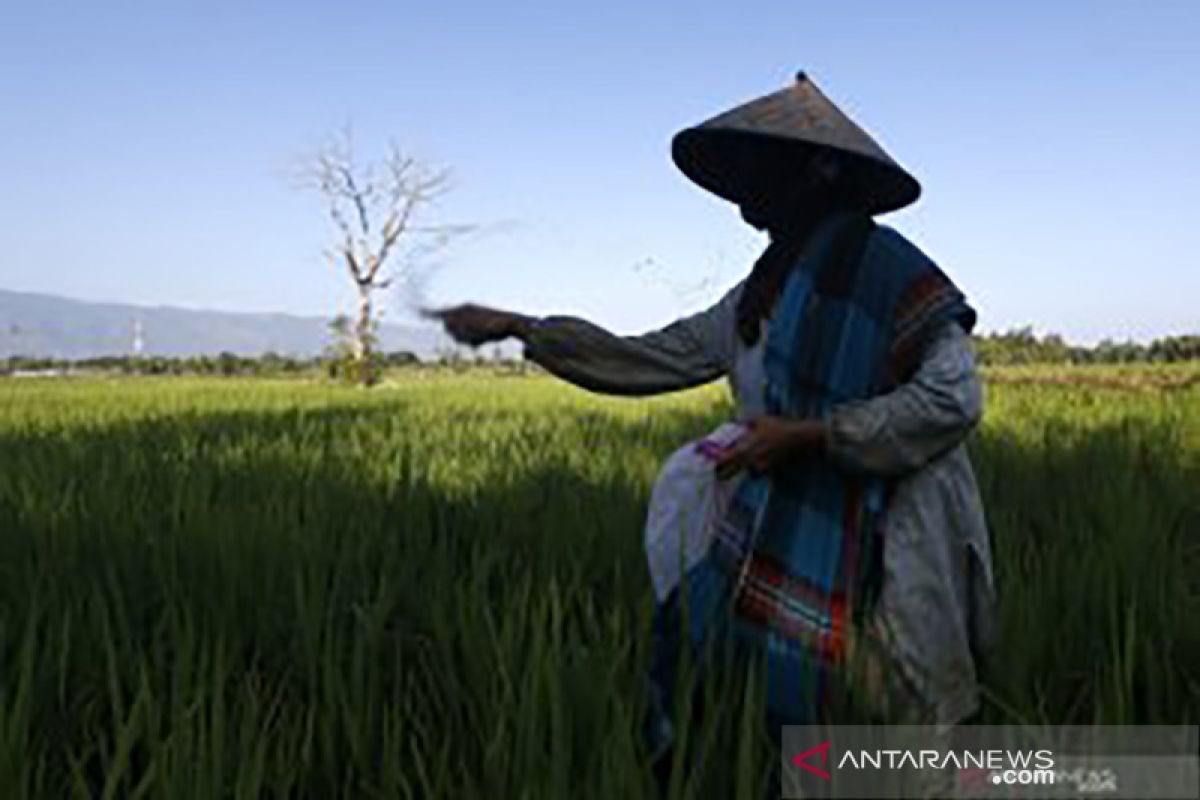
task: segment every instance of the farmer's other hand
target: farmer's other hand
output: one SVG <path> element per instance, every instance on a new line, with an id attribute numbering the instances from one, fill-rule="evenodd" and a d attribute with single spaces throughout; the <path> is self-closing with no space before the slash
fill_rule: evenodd
<path id="1" fill-rule="evenodd" d="M 441 309 L 425 310 L 425 316 L 442 322 L 448 334 L 460 343 L 475 346 L 502 340 L 511 336 L 519 336 L 531 322 L 531 318 L 510 312 L 473 304 L 464 304 Z"/>
<path id="2" fill-rule="evenodd" d="M 815 452 L 824 448 L 826 433 L 823 421 L 811 419 L 789 419 L 776 416 L 765 415 L 751 419 L 745 423 L 747 432 L 728 446 L 716 459 L 716 475 L 722 480 L 730 478 L 743 469 L 748 469 L 757 473 L 767 472 L 786 458 L 804 452 Z"/>

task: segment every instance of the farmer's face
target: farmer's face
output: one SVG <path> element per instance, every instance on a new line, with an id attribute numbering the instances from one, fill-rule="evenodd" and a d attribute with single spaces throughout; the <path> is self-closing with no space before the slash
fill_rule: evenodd
<path id="1" fill-rule="evenodd" d="M 830 190 L 830 181 L 837 167 L 818 155 L 790 176 L 774 176 L 764 175 L 755 188 L 740 204 L 740 213 L 745 222 L 758 230 L 782 230 L 791 227 L 806 227 L 814 217 L 826 213 L 833 200 Z"/>

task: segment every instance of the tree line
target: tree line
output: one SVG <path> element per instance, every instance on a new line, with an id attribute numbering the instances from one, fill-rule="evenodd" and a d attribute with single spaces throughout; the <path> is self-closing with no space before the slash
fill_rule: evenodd
<path id="1" fill-rule="evenodd" d="M 181 357 L 154 355 L 131 355 L 70 359 L 43 358 L 16 355 L 0 360 L 0 376 L 84 374 L 111 375 L 260 377 L 282 377 L 297 376 L 320 377 L 359 383 L 360 378 L 351 361 L 340 354 L 328 353 L 313 357 L 297 357 L 269 352 L 256 357 L 223 352 L 218 354 Z M 500 357 L 496 352 L 467 355 L 457 351 L 439 353 L 434 359 L 424 360 L 409 351 L 378 351 L 370 355 L 375 370 L 382 372 L 406 369 L 456 369 L 486 368 L 506 372 L 524 373 L 534 370 L 533 365 L 518 359 Z"/>
<path id="2" fill-rule="evenodd" d="M 354 382 L 360 382 L 353 355 L 333 346 L 320 356 L 298 357 L 269 352 L 255 357 L 230 353 L 181 357 L 154 355 L 109 356 L 81 359 L 62 359 L 16 356 L 0 359 L 0 375 L 54 373 L 140 375 L 285 376 L 310 375 Z M 1200 335 L 1165 336 L 1146 344 L 1105 340 L 1091 346 L 1071 345 L 1056 333 L 1037 337 L 1030 326 L 1006 332 L 973 336 L 979 363 L 986 365 L 1175 363 L 1200 360 Z M 519 358 L 505 357 L 497 350 L 467 354 L 459 350 L 446 350 L 425 361 L 410 351 L 377 351 L 368 355 L 375 369 L 381 372 L 402 369 L 463 369 L 484 368 L 522 374 L 538 371 L 536 366 Z"/>
<path id="3" fill-rule="evenodd" d="M 1063 364 L 1110 364 L 1173 363 L 1200 360 L 1200 334 L 1162 337 L 1145 344 L 1130 341 L 1116 342 L 1107 338 L 1092 346 L 1070 345 L 1060 335 L 1052 334 L 1037 337 L 1030 326 L 1006 332 L 976 335 L 974 339 L 979 362 L 986 365 Z"/>

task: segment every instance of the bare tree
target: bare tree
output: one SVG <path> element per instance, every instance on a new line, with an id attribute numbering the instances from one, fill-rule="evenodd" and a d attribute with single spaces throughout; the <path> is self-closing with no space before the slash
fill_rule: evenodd
<path id="1" fill-rule="evenodd" d="M 376 293 L 388 288 L 398 278 L 415 283 L 433 255 L 447 245 L 456 235 L 468 232 L 472 225 L 422 225 L 423 214 L 449 189 L 449 170 L 431 167 L 404 153 L 393 142 L 379 160 L 364 162 L 357 160 L 351 130 L 345 129 L 301 165 L 301 184 L 322 194 L 337 240 L 326 253 L 336 268 L 344 268 L 355 285 L 358 296 L 357 312 L 349 329 L 351 358 L 360 381 L 368 385 L 376 380 L 373 358 L 377 325 Z"/>

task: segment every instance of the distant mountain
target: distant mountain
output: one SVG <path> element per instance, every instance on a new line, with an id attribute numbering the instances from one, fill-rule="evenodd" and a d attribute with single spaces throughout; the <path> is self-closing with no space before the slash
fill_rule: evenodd
<path id="1" fill-rule="evenodd" d="M 136 329 L 140 328 L 143 350 L 146 355 L 185 356 L 229 352 L 241 355 L 256 355 L 271 351 L 286 356 L 313 356 L 331 341 L 328 319 L 277 313 L 251 313 L 196 310 L 162 306 L 150 307 L 122 304 L 85 302 L 53 295 L 0 290 L 0 358 L 17 355 L 69 359 L 132 354 Z M 425 359 L 454 346 L 444 333 L 432 326 L 385 324 L 380 329 L 380 348 L 387 351 L 410 351 Z"/>

